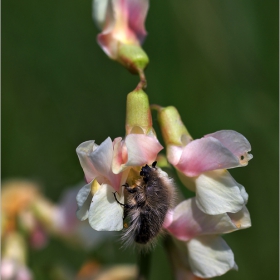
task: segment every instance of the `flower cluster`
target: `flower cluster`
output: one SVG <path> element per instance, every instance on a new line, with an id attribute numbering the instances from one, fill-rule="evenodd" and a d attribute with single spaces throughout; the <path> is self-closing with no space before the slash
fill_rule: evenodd
<path id="1" fill-rule="evenodd" d="M 196 193 L 195 197 L 182 202 L 168 215 L 165 226 L 168 231 L 179 240 L 184 241 L 190 267 L 192 272 L 199 277 L 207 278 L 222 275 L 230 269 L 237 269 L 232 251 L 219 235 L 250 227 L 251 223 L 249 212 L 245 206 L 248 200 L 248 195 L 243 186 L 236 182 L 226 169 L 247 165 L 252 156 L 248 153 L 251 149 L 250 143 L 244 136 L 237 132 L 229 130 L 224 130 L 209 134 L 200 139 L 193 140 L 183 123 L 177 110 L 173 107 L 158 108 L 158 117 L 162 132 L 167 148 L 167 157 L 169 161 L 176 169 L 181 180 L 185 186 Z"/>
<path id="2" fill-rule="evenodd" d="M 192 140 L 177 111 L 174 107 L 161 108 L 157 107 L 160 126 L 167 149 L 167 159 L 176 169 L 183 183 L 190 189 L 195 192 L 196 196 L 180 203 L 165 216 L 164 228 L 179 242 L 183 242 L 190 269 L 196 276 L 207 278 L 223 274 L 231 269 L 237 269 L 232 251 L 219 235 L 246 228 L 251 226 L 250 216 L 246 206 L 248 198 L 245 188 L 234 180 L 226 169 L 246 165 L 253 156 L 248 153 L 251 149 L 250 145 L 246 138 L 237 132 L 224 130 L 209 134 L 199 140 Z M 124 204 L 125 197 L 121 186 L 132 180 L 143 165 L 152 163 L 163 148 L 157 139 L 152 127 L 150 111 L 147 105 L 148 101 L 146 94 L 142 91 L 137 90 L 128 94 L 126 127 L 127 133 L 125 138 L 107 139 L 99 146 L 93 141 L 84 142 L 76 149 L 87 183 L 79 192 L 77 196 L 78 209 L 77 214 L 79 219 L 84 220 L 88 218 L 93 229 L 100 231 L 118 231 L 123 229 L 123 208 L 120 203 Z M 118 193 L 118 202 L 113 195 L 114 191 Z"/>
<path id="3" fill-rule="evenodd" d="M 195 197 L 176 203 L 175 207 L 168 201 L 161 225 L 172 241 L 168 248 L 179 278 L 195 279 L 219 276 L 231 269 L 237 269 L 233 253 L 220 235 L 251 227 L 250 215 L 246 207 L 248 196 L 243 186 L 235 181 L 227 169 L 245 166 L 252 157 L 250 144 L 246 138 L 238 132 L 230 130 L 222 130 L 206 135 L 200 139 L 193 140 L 182 121 L 175 107 L 162 108 L 156 104 L 150 107 L 157 110 L 160 128 L 166 147 L 167 160 L 176 169 L 179 178 L 186 187 L 195 193 Z M 88 219 L 92 228 L 98 231 L 119 231 L 123 229 L 124 209 L 141 208 L 150 194 L 157 195 L 156 201 L 160 203 L 159 189 L 148 192 L 149 176 L 154 176 L 149 188 L 160 182 L 169 182 L 171 186 L 162 197 L 169 197 L 169 192 L 173 187 L 173 182 L 158 166 L 161 175 L 157 178 L 147 171 L 155 167 L 155 161 L 163 147 L 158 140 L 153 128 L 148 96 L 141 90 L 147 83 L 143 72 L 149 61 L 147 56 L 140 46 L 146 35 L 144 24 L 148 8 L 148 0 L 94 0 L 94 19 L 102 31 L 97 38 L 99 44 L 109 57 L 121 63 L 131 71 L 140 75 L 140 82 L 134 91 L 129 94 L 127 100 L 126 135 L 124 139 L 120 137 L 114 139 L 108 138 L 98 146 L 93 140 L 85 142 L 78 146 L 77 152 L 87 183 L 77 194 L 77 215 L 80 220 Z M 136 211 L 130 217 L 131 226 L 137 220 Z M 145 211 L 156 213 L 149 204 Z M 142 181 L 142 193 L 136 193 Z M 148 227 L 144 226 L 145 230 L 143 235 L 148 235 Z M 128 198 L 129 193 L 136 194 Z M 137 227 L 141 228 L 141 220 Z M 160 208 L 159 215 L 164 211 Z M 179 262 L 179 256 L 183 256 Z M 133 181 L 134 187 L 130 186 Z"/>

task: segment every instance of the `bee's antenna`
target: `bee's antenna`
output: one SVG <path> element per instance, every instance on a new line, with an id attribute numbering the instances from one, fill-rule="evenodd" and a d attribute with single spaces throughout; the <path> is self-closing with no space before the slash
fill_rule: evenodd
<path id="1" fill-rule="evenodd" d="M 155 168 L 157 163 L 157 161 L 155 161 L 152 163 L 152 167 Z"/>

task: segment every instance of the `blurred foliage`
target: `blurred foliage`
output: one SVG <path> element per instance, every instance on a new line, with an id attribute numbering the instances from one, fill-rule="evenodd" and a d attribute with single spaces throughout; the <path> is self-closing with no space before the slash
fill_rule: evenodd
<path id="1" fill-rule="evenodd" d="M 234 252 L 239 272 L 230 272 L 219 279 L 276 279 L 278 275 L 278 222 L 278 41 L 278 1 L 242 0 L 231 1 L 173 0 L 166 1 L 152 0 L 146 24 L 148 35 L 144 47 L 150 58 L 150 65 L 146 72 L 150 101 L 163 106 L 172 105 L 177 107 L 188 129 L 194 138 L 199 138 L 208 133 L 223 129 L 233 129 L 245 135 L 251 143 L 254 157 L 248 167 L 231 171 L 237 181 L 244 185 L 249 195 L 248 207 L 252 218 L 252 228 L 224 236 Z M 36 1 L 2 0 L 2 178 L 23 177 L 37 180 L 44 186 L 46 195 L 56 201 L 64 190 L 84 178 L 74 149 L 82 142 L 93 138 L 100 144 L 108 135 L 112 138 L 124 135 L 125 106 L 126 94 L 134 89 L 139 78 L 132 75 L 116 63 L 109 60 L 96 43 L 97 29 L 91 20 L 91 1 Z M 85 259 L 85 253 L 72 252 L 51 240 L 50 246 L 44 251 L 31 254 L 30 263 L 32 268 L 49 267 L 47 261 L 55 262 L 57 258 L 72 263 L 73 270 L 78 269 Z M 166 257 L 159 245 L 153 257 L 152 279 L 171 279 Z M 131 254 L 120 250 L 117 255 L 118 261 L 134 262 Z M 38 272 L 36 279 L 48 279 Z"/>

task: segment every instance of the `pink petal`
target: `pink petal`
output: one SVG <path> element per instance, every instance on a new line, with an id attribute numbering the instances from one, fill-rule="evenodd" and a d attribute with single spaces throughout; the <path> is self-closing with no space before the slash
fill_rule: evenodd
<path id="1" fill-rule="evenodd" d="M 105 32 L 98 35 L 97 38 L 98 43 L 103 50 L 109 57 L 113 59 L 117 59 L 118 41 L 116 40 L 115 39 L 112 33 L 112 32 L 105 33 Z"/>
<path id="2" fill-rule="evenodd" d="M 127 1 L 128 15 L 129 15 L 128 20 L 128 24 L 130 28 L 136 35 L 140 43 L 142 43 L 145 38 L 147 34 L 145 28 L 145 21 L 149 6 L 149 1 L 147 0 L 125 0 Z"/>
<path id="3" fill-rule="evenodd" d="M 173 220 L 173 210 L 169 210 L 166 215 L 164 220 L 163 227 L 164 228 L 168 228 L 171 224 Z"/>
<path id="4" fill-rule="evenodd" d="M 32 274 L 27 267 L 23 266 L 21 266 L 18 272 L 17 277 L 16 279 L 19 280 L 31 280 L 33 279 Z"/>
<path id="5" fill-rule="evenodd" d="M 195 198 L 191 198 L 182 202 L 174 209 L 173 213 L 173 217 L 172 223 L 165 228 L 173 235 L 178 239 L 183 241 L 187 241 L 199 235 L 220 234 L 230 232 L 238 229 L 238 227 L 232 222 L 230 218 L 226 213 L 218 215 L 210 215 L 206 214 L 199 209 L 196 204 Z"/>
<path id="6" fill-rule="evenodd" d="M 125 184 L 123 183 L 122 182 L 122 173 L 116 174 L 115 175 L 112 171 L 109 177 L 111 185 L 115 190 L 115 191 L 119 191 L 120 188 L 122 184 Z"/>
<path id="7" fill-rule="evenodd" d="M 244 166 L 245 165 L 247 165 L 249 160 L 254 156 L 250 154 L 247 153 L 251 151 L 251 146 L 248 140 L 241 134 L 235 131 L 231 130 L 222 130 L 211 134 L 205 135 L 204 138 L 212 137 L 216 139 L 225 147 L 229 150 L 236 156 L 240 159 L 240 164 Z"/>
<path id="8" fill-rule="evenodd" d="M 7 258 L 3 257 L 1 261 L 1 270 L 0 275 L 1 273 L 1 279 L 5 280 L 9 279 L 24 280 L 31 280 L 33 279 L 32 274 L 29 270 L 28 268 L 23 265 L 22 265 L 16 260 L 11 258 Z"/>
<path id="9" fill-rule="evenodd" d="M 6 279 L 12 279 L 16 273 L 16 262 L 14 260 L 6 258 L 2 258 L 1 263 L 1 278 Z"/>
<path id="10" fill-rule="evenodd" d="M 168 145 L 167 148 L 167 156 L 168 160 L 172 165 L 176 166 L 180 160 L 181 157 L 184 149 L 184 147 L 173 145 Z"/>
<path id="11" fill-rule="evenodd" d="M 127 150 L 125 144 L 124 146 L 124 142 L 121 137 L 117 137 L 113 142 L 114 149 L 112 166 L 112 170 L 114 174 L 117 174 L 121 172 L 122 170 L 122 166 L 126 161 L 127 163 Z"/>
<path id="12" fill-rule="evenodd" d="M 177 168 L 186 175 L 191 177 L 196 176 L 206 171 L 214 170 L 219 169 L 224 169 L 236 167 L 240 165 L 238 157 L 233 154 L 216 139 L 212 137 L 207 137 L 190 142 L 187 146 L 184 147 L 181 158 L 176 167 Z"/>
<path id="13" fill-rule="evenodd" d="M 126 137 L 125 141 L 128 157 L 128 161 L 126 162 L 126 166 L 141 166 L 145 164 L 152 164 L 156 159 L 158 152 L 163 149 L 163 147 L 155 137 L 149 136 L 142 134 L 130 134 Z"/>
<path id="14" fill-rule="evenodd" d="M 129 33 L 135 34 L 133 36 L 136 36 L 139 42 L 143 41 L 146 35 L 145 25 L 144 27 L 145 20 L 149 6 L 149 0 L 116 0 L 113 2 L 113 6 L 115 21 L 115 29 L 124 29 L 127 36 L 132 36 Z"/>
<path id="15" fill-rule="evenodd" d="M 36 249 L 41 249 L 46 246 L 48 239 L 47 235 L 45 231 L 41 226 L 37 225 L 35 229 L 31 232 L 30 238 L 29 240 L 32 247 Z"/>
<path id="16" fill-rule="evenodd" d="M 86 181 L 89 182 L 93 180 L 93 179 L 97 179 L 99 183 L 108 183 L 112 186 L 117 190 L 119 189 L 122 175 L 120 174 L 115 175 L 112 171 L 112 164 L 114 152 L 113 149 L 113 145 L 112 141 L 109 136 L 105 141 L 102 142 L 100 146 L 94 144 L 94 141 L 89 141 L 85 142 L 78 146 L 77 151 L 78 156 L 86 177 Z M 121 138 L 116 138 L 115 143 L 119 143 Z"/>
<path id="17" fill-rule="evenodd" d="M 97 36 L 98 42 L 106 54 L 113 59 L 117 59 L 117 51 L 119 43 L 139 45 L 141 43 L 142 43 L 146 35 L 146 31 L 144 25 L 145 20 L 148 9 L 149 4 L 148 0 L 116 0 L 112 2 L 112 6 L 108 5 L 107 7 L 106 20 L 102 33 Z M 102 26 L 104 23 L 104 11 L 102 11 Z M 113 12 L 110 11 L 111 8 Z"/>

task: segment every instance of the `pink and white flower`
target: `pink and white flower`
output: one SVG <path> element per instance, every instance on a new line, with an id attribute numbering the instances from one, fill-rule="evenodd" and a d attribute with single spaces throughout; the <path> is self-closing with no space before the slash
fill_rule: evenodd
<path id="1" fill-rule="evenodd" d="M 204 278 L 209 278 L 221 275 L 232 269 L 237 269 L 237 265 L 235 263 L 233 253 L 227 244 L 219 235 L 222 234 L 250 227 L 251 223 L 249 212 L 245 206 L 238 213 L 225 213 L 217 215 L 207 215 L 198 208 L 194 198 L 191 198 L 180 203 L 174 210 L 169 213 L 165 223 L 165 227 L 169 233 L 181 241 L 179 245 L 182 251 L 183 250 L 187 256 L 187 262 L 190 269 L 196 276 Z"/>
<path id="2" fill-rule="evenodd" d="M 241 210 L 247 202 L 248 198 L 245 188 L 234 180 L 226 169 L 228 169 L 247 165 L 249 160 L 254 156 L 248 153 L 252 150 L 249 141 L 241 134 L 232 130 L 223 130 L 207 135 L 200 139 L 193 140 L 183 123 L 179 114 L 176 108 L 172 106 L 164 108 L 157 106 L 153 106 L 158 112 L 158 117 L 163 137 L 167 147 L 167 157 L 169 162 L 175 167 L 182 182 L 191 190 L 196 192 L 196 202 L 198 206 L 203 212 L 214 215 L 220 214 L 228 212 L 235 213 Z"/>
<path id="3" fill-rule="evenodd" d="M 136 90 L 128 94 L 127 99 L 126 130 L 126 136 L 123 140 L 120 136 L 112 141 L 109 136 L 105 141 L 98 145 L 93 141 L 88 141 L 80 144 L 76 150 L 88 184 L 83 187 L 76 196 L 78 206 L 77 217 L 81 220 L 89 219 L 89 222 L 92 228 L 98 231 L 120 231 L 123 227 L 123 208 L 115 199 L 113 192 L 118 192 L 118 201 L 124 203 L 123 189 L 121 187 L 127 180 L 131 168 L 135 168 L 138 172 L 143 164 L 152 164 L 156 159 L 158 152 L 163 148 L 157 139 L 152 126 L 152 121 L 148 97 L 142 90 Z"/>
<path id="4" fill-rule="evenodd" d="M 0 278 L 4 280 L 30 280 L 33 278 L 31 272 L 26 265 L 27 253 L 27 246 L 26 241 L 24 237 L 21 233 L 14 231 L 9 231 L 11 232 L 6 232 L 4 236 L 2 236 L 1 241 L 2 245 L 1 252 Z"/>
<path id="5" fill-rule="evenodd" d="M 149 6 L 149 0 L 93 0 L 93 17 L 102 31 L 98 36 L 98 43 L 109 57 L 113 59 L 117 59 L 119 55 L 119 45 L 130 45 L 139 46 L 144 40 L 146 36 L 146 32 L 144 24 Z"/>
<path id="6" fill-rule="evenodd" d="M 246 138 L 238 132 L 230 130 L 223 130 L 207 135 L 200 139 L 192 140 L 180 146 L 170 144 L 167 149 L 167 155 L 169 162 L 173 164 L 179 172 L 179 175 L 183 183 L 192 190 L 196 192 L 196 202 L 199 208 L 206 213 L 214 215 L 229 212 L 235 213 L 241 210 L 248 200 L 248 195 L 242 185 L 236 182 L 226 169 L 245 166 L 249 163 L 248 162 L 253 156 L 248 153 L 251 149 L 250 144 Z"/>
<path id="7" fill-rule="evenodd" d="M 112 141 L 109 137 L 99 146 L 93 141 L 87 141 L 78 146 L 77 153 L 88 184 L 83 187 L 79 192 L 77 196 L 77 205 L 78 203 L 77 217 L 81 220 L 89 219 L 89 222 L 92 228 L 99 231 L 120 231 L 123 227 L 123 207 L 117 203 L 112 193 L 117 191 L 119 195 L 118 200 L 123 203 L 124 199 L 121 187 L 126 181 L 130 168 L 144 165 L 146 163 L 150 164 L 155 160 L 158 153 L 163 147 L 160 144 L 155 136 L 142 134 L 128 134 L 124 140 L 120 137 Z"/>

